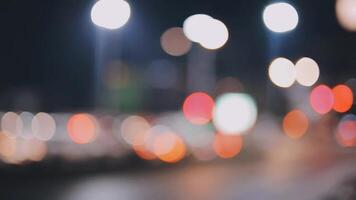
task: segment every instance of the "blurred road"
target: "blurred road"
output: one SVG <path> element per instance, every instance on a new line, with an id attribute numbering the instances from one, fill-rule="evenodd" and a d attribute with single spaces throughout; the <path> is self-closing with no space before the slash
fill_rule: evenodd
<path id="1" fill-rule="evenodd" d="M 246 164 L 236 161 L 205 163 L 188 163 L 177 166 L 150 170 L 131 171 L 126 173 L 115 173 L 90 175 L 82 177 L 62 177 L 47 179 L 19 181 L 9 180 L 1 180 L 1 199 L 45 199 L 68 200 L 92 200 L 105 199 L 109 200 L 120 199 L 141 199 L 150 200 L 167 199 L 172 200 L 201 199 L 208 200 L 212 199 L 267 200 L 304 200 L 323 199 L 328 193 L 332 193 L 335 188 L 349 176 L 356 173 L 354 166 L 355 162 L 345 161 L 325 167 L 307 167 L 296 163 L 278 166 L 274 162 L 273 166 L 265 163 Z"/>
<path id="2" fill-rule="evenodd" d="M 319 200 L 329 200 L 328 196 L 333 195 L 345 181 L 356 176 L 354 153 L 353 149 L 340 148 L 327 136 L 331 134 L 326 129 L 320 133 L 316 132 L 300 140 L 291 140 L 279 132 L 278 126 L 263 121 L 254 128 L 256 133 L 246 138 L 243 151 L 232 160 L 221 160 L 217 159 L 207 162 L 198 162 L 190 155 L 182 162 L 170 165 L 165 165 L 158 161 L 145 163 L 141 160 L 129 159 L 95 159 L 77 164 L 62 160 L 49 160 L 36 166 L 18 166 L 17 171 L 13 167 L 0 169 L 0 199 L 11 200 L 25 199 L 44 200 L 136 200 L 231 200 Z M 323 125 L 324 128 L 329 126 Z"/>
<path id="3" fill-rule="evenodd" d="M 204 165 L 200 165 L 185 167 L 171 171 L 158 172 L 142 174 L 123 175 L 110 175 L 93 177 L 82 180 L 70 187 L 68 187 L 67 194 L 60 198 L 64 200 L 84 199 L 88 200 L 95 199 L 173 199 L 181 200 L 188 199 L 233 199 L 248 200 L 253 199 L 276 200 L 294 199 L 299 200 L 305 200 L 320 199 L 333 189 L 339 183 L 343 181 L 344 177 L 353 172 L 352 165 L 347 163 L 319 171 L 298 171 L 299 169 L 291 172 L 288 176 L 280 175 L 279 177 L 268 173 L 263 166 L 242 166 L 231 163 L 230 164 Z"/>

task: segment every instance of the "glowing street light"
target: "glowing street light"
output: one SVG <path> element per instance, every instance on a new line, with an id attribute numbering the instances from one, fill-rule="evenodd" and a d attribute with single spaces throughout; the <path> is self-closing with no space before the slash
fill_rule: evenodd
<path id="1" fill-rule="evenodd" d="M 192 40 L 191 41 L 199 43 L 201 46 L 207 49 L 212 50 L 218 49 L 224 46 L 228 40 L 229 36 L 228 30 L 226 26 L 222 21 L 215 19 L 208 15 L 202 14 L 196 14 L 189 17 L 184 21 L 183 28 L 184 33 L 188 39 Z"/>
<path id="2" fill-rule="evenodd" d="M 351 31 L 355 32 L 356 30 L 356 1 L 354 0 L 337 0 L 336 3 L 336 15 L 339 22 L 342 27 L 349 31 Z"/>
<path id="3" fill-rule="evenodd" d="M 211 16 L 203 14 L 196 14 L 189 17 L 184 21 L 183 25 L 183 29 L 184 33 L 188 39 L 192 40 L 191 41 L 199 43 L 205 32 L 204 31 L 208 25 L 211 20 L 213 19 Z"/>
<path id="4" fill-rule="evenodd" d="M 311 86 L 315 84 L 319 78 L 320 72 L 318 64 L 312 59 L 307 57 L 303 57 L 297 62 L 295 66 L 296 76 L 296 81 L 300 84 L 307 87 Z"/>
<path id="5" fill-rule="evenodd" d="M 295 81 L 296 77 L 296 72 L 294 64 L 289 60 L 285 58 L 279 57 L 281 58 L 276 58 L 270 65 L 268 71 L 269 77 L 270 79 L 276 86 L 284 88 L 288 88 L 288 87 L 292 86 Z"/>
<path id="6" fill-rule="evenodd" d="M 241 93 L 228 93 L 222 95 L 217 98 L 216 105 L 213 112 L 213 122 L 216 128 L 221 134 L 232 135 L 237 135 L 246 133 L 255 123 L 257 119 L 257 108 L 256 104 L 254 100 L 250 95 Z"/>
<path id="7" fill-rule="evenodd" d="M 274 3 L 266 7 L 263 12 L 263 20 L 267 28 L 274 32 L 281 33 L 290 31 L 295 29 L 298 24 L 299 19 L 298 14 L 296 10 L 292 5 L 286 3 L 280 2 L 282 3 Z"/>
<path id="8" fill-rule="evenodd" d="M 117 29 L 125 25 L 126 24 L 130 17 L 131 11 L 130 6 L 126 1 L 122 0 L 100 0 L 96 2 L 92 8 L 91 13 L 91 19 L 94 24 L 98 26 L 103 28 L 112 30 Z"/>
<path id="9" fill-rule="evenodd" d="M 212 50 L 221 48 L 222 47 L 223 47 L 228 40 L 229 36 L 229 33 L 227 28 L 225 24 L 222 22 L 216 19 L 212 19 L 209 24 L 209 28 L 207 32 L 205 32 L 205 33 L 201 39 L 200 43 L 204 48 Z"/>

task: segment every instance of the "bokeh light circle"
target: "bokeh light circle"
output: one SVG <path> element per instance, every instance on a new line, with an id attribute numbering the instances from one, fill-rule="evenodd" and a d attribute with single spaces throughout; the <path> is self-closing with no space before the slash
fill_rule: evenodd
<path id="1" fill-rule="evenodd" d="M 204 36 L 205 32 L 208 28 L 210 23 L 213 19 L 211 16 L 203 14 L 196 14 L 189 17 L 184 21 L 183 25 L 183 29 L 184 33 L 188 39 L 192 40 L 191 41 L 199 43 L 202 39 Z"/>
<path id="2" fill-rule="evenodd" d="M 50 114 L 46 113 L 40 112 L 33 117 L 32 122 L 32 131 L 36 138 L 40 140 L 47 141 L 51 139 L 55 133 L 56 129 L 56 124 L 54 119 Z"/>
<path id="3" fill-rule="evenodd" d="M 183 29 L 184 33 L 187 37 L 189 39 L 194 42 L 200 43 L 201 47 L 212 50 L 220 48 L 225 45 L 229 37 L 229 32 L 225 24 L 219 20 L 215 19 L 208 15 L 202 14 L 196 14 L 189 17 L 184 21 L 183 25 Z"/>
<path id="4" fill-rule="evenodd" d="M 212 116 L 212 111 L 214 107 L 214 100 L 208 94 L 201 92 L 195 92 L 187 97 L 184 102 L 183 107 L 183 113 L 186 119 L 190 122 L 194 124 L 198 124 L 200 125 L 208 123 L 211 120 Z"/>
<path id="5" fill-rule="evenodd" d="M 158 157 L 155 154 L 148 149 L 147 149 L 145 145 L 135 145 L 135 144 L 131 147 L 133 147 L 133 149 L 137 156 L 141 158 L 141 159 L 148 160 L 154 160 Z"/>
<path id="6" fill-rule="evenodd" d="M 175 134 L 171 132 L 165 132 L 165 133 L 158 135 L 155 139 L 153 143 L 153 150 L 156 156 L 162 161 L 169 163 L 175 163 L 179 161 L 184 158 L 186 152 L 186 148 L 184 143 L 182 139 L 178 136 Z"/>
<path id="7" fill-rule="evenodd" d="M 334 98 L 332 90 L 327 86 L 325 85 L 319 85 L 312 90 L 310 96 L 310 104 L 314 111 L 320 114 L 325 114 L 329 112 L 333 107 L 334 103 Z"/>
<path id="8" fill-rule="evenodd" d="M 121 127 L 121 134 L 125 141 L 132 146 L 132 148 L 137 155 L 142 159 L 147 160 L 155 160 L 157 157 L 154 153 L 152 149 L 152 143 L 151 145 L 152 140 L 153 132 L 154 127 L 150 127 L 152 126 L 145 120 L 147 119 L 137 116 L 132 116 L 125 119 L 124 122 Z"/>
<path id="9" fill-rule="evenodd" d="M 225 159 L 234 157 L 238 154 L 239 154 L 242 149 L 243 143 L 242 137 L 239 135 L 226 135 L 218 133 L 219 134 L 216 134 L 213 146 L 215 152 L 220 158 L 224 158 Z"/>
<path id="10" fill-rule="evenodd" d="M 22 132 L 23 124 L 21 117 L 16 113 L 14 112 L 6 112 L 2 117 L 1 122 L 1 126 L 2 130 L 8 137 L 12 137 L 13 138 L 19 136 L 20 136 L 21 132 Z"/>
<path id="11" fill-rule="evenodd" d="M 346 147 L 352 147 L 356 146 L 356 116 L 352 114 L 348 114 L 341 118 L 341 119 L 337 127 L 336 137 L 337 141 L 341 146 Z"/>
<path id="12" fill-rule="evenodd" d="M 348 86 L 341 84 L 336 86 L 332 89 L 333 97 L 334 95 L 334 100 L 333 109 L 337 112 L 343 113 L 346 112 L 351 109 L 351 108 L 353 104 L 353 93 L 351 89 Z"/>
<path id="13" fill-rule="evenodd" d="M 250 95 L 241 93 L 228 93 L 222 95 L 217 98 L 216 105 L 213 111 L 213 122 L 218 131 L 223 134 L 233 135 L 236 134 L 242 134 L 251 128 L 255 124 L 257 117 L 257 107 L 254 100 Z"/>
<path id="14" fill-rule="evenodd" d="M 320 72 L 318 64 L 312 59 L 310 58 L 305 57 L 303 58 L 302 58 L 297 62 L 295 66 L 296 70 L 296 81 L 300 84 L 304 86 L 310 86 L 314 85 L 317 81 L 319 77 Z"/>
<path id="15" fill-rule="evenodd" d="M 284 117 L 283 122 L 283 128 L 284 132 L 289 138 L 296 139 L 301 138 L 307 131 L 309 126 L 309 122 L 308 118 L 302 111 L 298 110 L 292 110 Z"/>
<path id="16" fill-rule="evenodd" d="M 336 15 L 339 22 L 342 27 L 349 31 L 356 31 L 356 1 L 354 0 L 337 0 L 336 3 Z"/>
<path id="17" fill-rule="evenodd" d="M 291 86 L 292 86 L 295 81 L 296 77 L 296 72 L 294 64 L 289 60 L 285 58 L 278 58 L 273 61 L 272 62 L 269 67 L 268 72 L 270 80 L 278 87 L 287 88 Z"/>
<path id="18" fill-rule="evenodd" d="M 96 2 L 92 8 L 91 12 L 91 16 L 92 22 L 98 26 L 108 29 L 117 29 L 125 25 L 129 19 L 131 12 L 130 6 L 126 1 L 122 0 L 100 0 Z"/>
<path id="19" fill-rule="evenodd" d="M 263 12 L 263 20 L 267 28 L 274 32 L 280 33 L 290 31 L 296 28 L 298 24 L 299 19 L 298 14 L 296 10 L 292 5 L 286 3 L 280 2 L 282 3 L 274 3 L 266 7 Z"/>
<path id="20" fill-rule="evenodd" d="M 203 34 L 201 39 L 199 43 L 200 43 L 200 45 L 207 49 L 214 50 L 214 49 L 218 49 L 225 45 L 226 42 L 228 41 L 229 35 L 228 29 L 224 23 L 216 19 L 213 19 L 209 21 L 208 30 Z"/>
<path id="21" fill-rule="evenodd" d="M 135 146 L 143 145 L 144 141 L 147 136 L 148 132 L 151 127 L 150 125 L 145 118 L 138 116 L 130 116 L 123 121 L 120 128 L 121 130 L 121 135 L 125 142 L 131 145 L 137 145 Z"/>
<path id="22" fill-rule="evenodd" d="M 168 54 L 174 56 L 181 56 L 187 53 L 191 48 L 192 44 L 190 40 L 185 36 L 182 28 L 178 27 L 174 27 L 167 30 L 162 34 L 161 39 L 161 46 L 164 51 Z"/>
<path id="23" fill-rule="evenodd" d="M 68 134 L 72 141 L 78 144 L 86 144 L 92 142 L 95 138 L 97 134 L 97 128 L 98 130 L 97 123 L 95 117 L 89 114 L 81 113 L 83 114 L 76 114 L 70 117 L 68 121 L 67 128 Z"/>

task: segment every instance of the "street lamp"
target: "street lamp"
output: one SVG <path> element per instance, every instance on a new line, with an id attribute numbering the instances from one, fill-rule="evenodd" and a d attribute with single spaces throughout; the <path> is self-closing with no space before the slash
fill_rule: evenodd
<path id="1" fill-rule="evenodd" d="M 122 0 L 100 0 L 96 2 L 92 8 L 91 13 L 91 19 L 94 24 L 98 26 L 106 29 L 113 30 L 117 29 L 125 25 L 129 19 L 130 17 L 131 11 L 130 6 L 126 1 Z"/>
<path id="2" fill-rule="evenodd" d="M 295 8 L 291 5 L 290 4 L 281 2 L 282 3 L 276 3 L 268 5 L 263 12 L 263 20 L 265 24 L 268 29 L 274 32 L 279 33 L 287 32 L 293 30 L 297 27 L 299 19 L 298 14 Z"/>

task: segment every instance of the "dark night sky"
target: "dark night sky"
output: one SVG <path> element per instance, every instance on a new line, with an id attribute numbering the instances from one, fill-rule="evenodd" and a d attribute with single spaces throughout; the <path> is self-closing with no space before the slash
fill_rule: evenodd
<path id="1" fill-rule="evenodd" d="M 230 37 L 226 46 L 218 51 L 217 66 L 217 73 L 220 78 L 227 75 L 238 77 L 243 83 L 249 87 L 252 93 L 262 93 L 264 88 L 260 86 L 265 84 L 267 67 L 273 57 L 284 56 L 294 61 L 303 56 L 313 57 L 319 64 L 321 71 L 321 81 L 333 84 L 346 81 L 349 77 L 355 77 L 356 65 L 356 34 L 344 31 L 338 24 L 335 17 L 334 0 L 287 1 L 294 5 L 299 13 L 300 21 L 296 31 L 276 36 L 267 31 L 263 24 L 261 16 L 264 6 L 273 1 L 253 0 L 227 0 L 223 1 L 209 0 L 151 0 L 147 1 L 131 0 L 132 14 L 130 21 L 119 33 L 102 33 L 111 35 L 120 34 L 123 39 L 122 44 L 122 54 L 117 57 L 135 65 L 144 66 L 154 59 L 168 58 L 183 63 L 186 58 L 171 58 L 161 50 L 159 41 L 161 33 L 168 28 L 174 26 L 181 26 L 185 18 L 192 14 L 205 13 L 223 21 L 229 29 Z M 40 101 L 38 108 L 51 111 L 87 109 L 93 107 L 93 85 L 95 59 L 96 29 L 90 20 L 90 10 L 94 1 L 88 0 L 65 0 L 59 1 L 37 0 L 30 1 L 16 0 L 4 0 L 2 4 L 0 13 L 2 26 L 0 34 L 1 53 L 0 104 L 1 109 L 14 109 L 13 101 L 20 101 L 26 91 L 36 92 Z"/>

